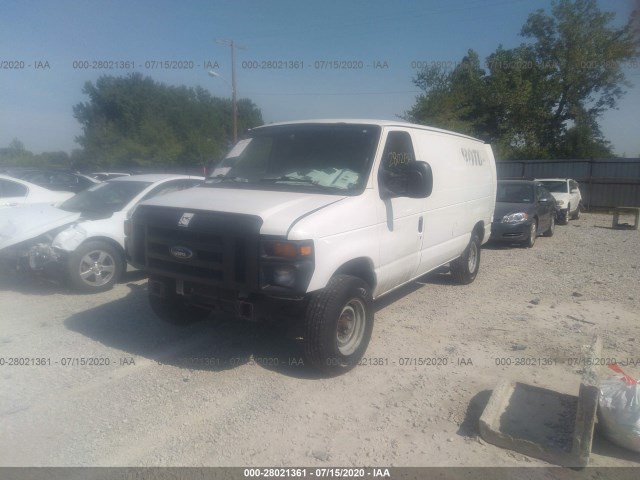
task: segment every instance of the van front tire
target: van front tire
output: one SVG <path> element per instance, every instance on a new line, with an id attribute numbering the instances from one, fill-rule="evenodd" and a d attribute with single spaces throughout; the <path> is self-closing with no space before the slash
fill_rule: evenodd
<path id="1" fill-rule="evenodd" d="M 348 275 L 339 274 L 333 277 L 324 289 L 313 294 L 306 310 L 305 319 L 305 356 L 314 368 L 328 375 L 337 375 L 345 372 L 356 366 L 366 351 L 372 333 L 374 317 L 372 303 L 372 295 L 370 286 L 360 278 Z"/>
<path id="2" fill-rule="evenodd" d="M 479 270 L 480 260 L 480 239 L 477 233 L 472 233 L 471 239 L 466 249 L 460 257 L 450 263 L 450 267 L 451 273 L 455 281 L 460 284 L 471 284 L 475 279 Z"/>

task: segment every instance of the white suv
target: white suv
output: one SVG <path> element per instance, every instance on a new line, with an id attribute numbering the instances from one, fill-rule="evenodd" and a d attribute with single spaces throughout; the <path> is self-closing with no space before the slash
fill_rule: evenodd
<path id="1" fill-rule="evenodd" d="M 572 179 L 551 178 L 545 179 L 536 179 L 536 181 L 542 183 L 552 195 L 555 198 L 557 207 L 556 211 L 556 215 L 558 223 L 568 224 L 569 219 L 578 219 L 580 215 L 580 206 L 582 198 L 579 188 L 578 182 Z"/>

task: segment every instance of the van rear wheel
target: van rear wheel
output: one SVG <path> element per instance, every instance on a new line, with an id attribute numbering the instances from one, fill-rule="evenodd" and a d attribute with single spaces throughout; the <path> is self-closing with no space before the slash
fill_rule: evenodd
<path id="1" fill-rule="evenodd" d="M 460 257 L 450 263 L 450 267 L 451 273 L 456 282 L 462 284 L 471 284 L 475 279 L 479 270 L 480 258 L 480 239 L 477 233 L 472 233 L 471 239 L 466 249 Z"/>
<path id="2" fill-rule="evenodd" d="M 339 274 L 332 278 L 326 288 L 313 294 L 307 308 L 305 318 L 305 356 L 312 366 L 326 374 L 335 375 L 346 372 L 358 364 L 367 348 L 372 333 L 374 316 L 372 305 L 372 296 L 370 286 L 361 279 L 353 276 Z"/>

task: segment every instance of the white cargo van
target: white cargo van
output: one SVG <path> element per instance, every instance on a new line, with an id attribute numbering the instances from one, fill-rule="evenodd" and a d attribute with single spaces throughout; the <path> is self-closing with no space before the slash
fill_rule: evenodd
<path id="1" fill-rule="evenodd" d="M 474 281 L 480 264 L 480 246 L 489 239 L 496 192 L 495 162 L 490 146 L 470 137 L 433 128 L 394 121 L 349 120 L 316 120 L 268 125 L 250 130 L 201 186 L 141 203 L 126 228 L 129 263 L 149 273 L 149 302 L 155 314 L 167 322 L 182 324 L 206 317 L 213 309 L 222 309 L 251 320 L 292 320 L 299 325 L 308 361 L 326 373 L 340 373 L 358 364 L 366 349 L 373 330 L 373 300 L 449 262 L 452 276 L 463 285 Z"/>

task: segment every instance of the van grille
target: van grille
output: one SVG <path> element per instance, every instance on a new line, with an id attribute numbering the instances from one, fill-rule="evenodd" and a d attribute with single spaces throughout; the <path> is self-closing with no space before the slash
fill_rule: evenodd
<path id="1" fill-rule="evenodd" d="M 175 278 L 222 287 L 249 290 L 256 290 L 258 286 L 259 231 L 263 220 L 256 216 L 150 206 L 138 206 L 132 221 L 132 229 L 129 254 L 132 264 L 150 273 Z M 181 218 L 185 212 L 194 214 L 187 227 L 177 226 Z M 173 249 L 177 249 L 184 254 L 182 258 L 171 253 Z"/>

